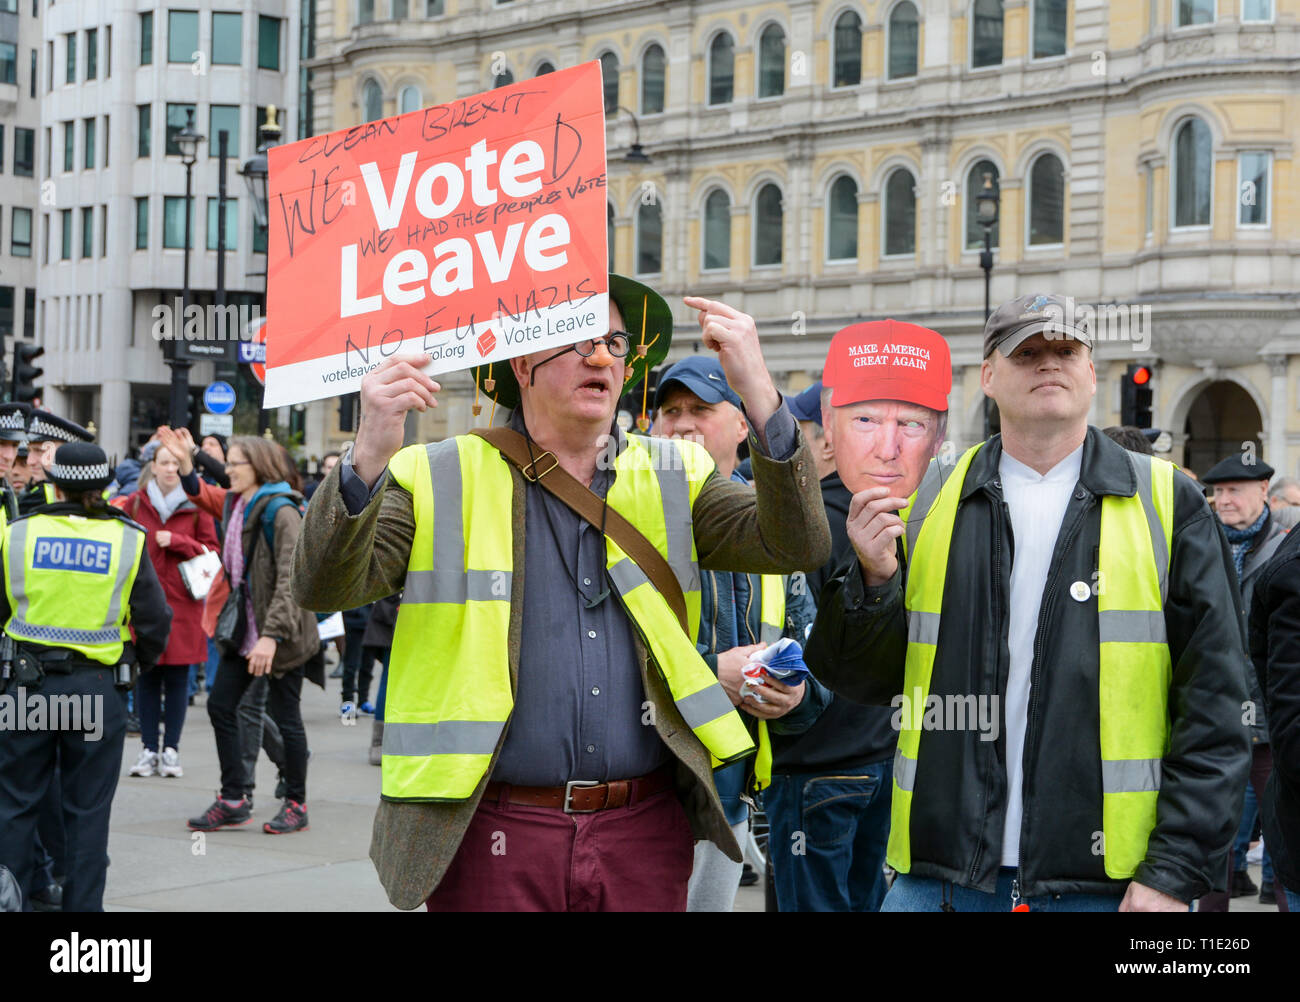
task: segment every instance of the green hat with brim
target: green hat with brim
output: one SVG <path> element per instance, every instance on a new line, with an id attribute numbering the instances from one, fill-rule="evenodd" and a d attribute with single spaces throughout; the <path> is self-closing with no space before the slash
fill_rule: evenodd
<path id="1" fill-rule="evenodd" d="M 626 360 L 626 379 L 620 395 L 627 392 L 645 378 L 648 372 L 663 362 L 670 347 L 673 328 L 672 313 L 663 297 L 645 285 L 627 277 L 611 273 L 608 277 L 610 298 L 618 307 L 624 319 L 624 326 L 631 338 L 632 345 Z M 493 364 L 490 384 L 487 365 L 480 365 L 471 370 L 477 389 L 501 407 L 513 409 L 519 406 L 520 396 L 518 385 L 508 359 Z"/>

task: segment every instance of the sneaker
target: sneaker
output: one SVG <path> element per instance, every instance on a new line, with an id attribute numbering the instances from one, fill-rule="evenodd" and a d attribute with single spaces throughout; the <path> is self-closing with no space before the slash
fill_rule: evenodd
<path id="1" fill-rule="evenodd" d="M 356 708 L 352 702 L 344 702 L 340 707 L 339 715 L 341 724 L 347 726 L 356 724 Z"/>
<path id="2" fill-rule="evenodd" d="M 134 713 L 129 713 L 127 717 L 126 733 L 129 735 L 137 735 L 141 733 L 141 727 L 138 715 Z"/>
<path id="3" fill-rule="evenodd" d="M 238 805 L 231 806 L 218 796 L 218 797 L 202 816 L 190 819 L 188 823 L 189 829 L 195 831 L 214 831 L 222 828 L 243 826 L 251 820 L 251 812 L 248 798 L 243 799 Z"/>
<path id="4" fill-rule="evenodd" d="M 1260 839 L 1253 848 L 1248 849 L 1246 859 L 1248 864 L 1262 865 L 1265 848 L 1264 839 Z"/>
<path id="5" fill-rule="evenodd" d="M 148 777 L 158 774 L 159 757 L 157 753 L 143 747 L 137 761 L 130 769 L 129 773 L 131 776 Z"/>
<path id="6" fill-rule="evenodd" d="M 279 834 L 304 831 L 309 830 L 308 817 L 305 806 L 289 799 L 285 799 L 279 812 L 273 820 L 263 824 L 264 833 Z"/>
<path id="7" fill-rule="evenodd" d="M 1232 898 L 1242 897 L 1256 894 L 1259 890 L 1250 877 L 1247 870 L 1239 870 L 1234 872 L 1231 893 Z"/>
<path id="8" fill-rule="evenodd" d="M 375 714 L 375 707 L 370 701 L 364 701 L 359 705 L 358 709 L 359 715 L 373 717 Z"/>
<path id="9" fill-rule="evenodd" d="M 756 885 L 759 881 L 759 876 L 756 870 L 747 862 L 744 862 L 742 872 L 739 883 L 740 886 L 751 886 Z"/>
<path id="10" fill-rule="evenodd" d="M 158 775 L 165 777 L 182 777 L 183 773 L 178 752 L 175 748 L 164 748 L 158 767 Z"/>

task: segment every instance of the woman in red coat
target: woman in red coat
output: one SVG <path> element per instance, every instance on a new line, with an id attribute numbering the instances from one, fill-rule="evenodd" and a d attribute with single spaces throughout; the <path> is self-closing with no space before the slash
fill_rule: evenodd
<path id="1" fill-rule="evenodd" d="M 129 770 L 132 777 L 157 775 L 178 777 L 182 775 L 178 749 L 188 702 L 189 666 L 207 659 L 207 639 L 202 628 L 203 601 L 191 597 L 181 577 L 180 564 L 207 550 L 219 550 L 213 520 L 191 503 L 181 486 L 178 459 L 164 448 L 158 448 L 140 479 L 141 488 L 119 503 L 125 513 L 147 530 L 147 549 L 172 612 L 172 625 L 167 647 L 154 670 L 140 675 L 136 690 L 136 708 L 140 718 L 143 748 L 136 764 Z M 161 755 L 159 751 L 159 723 L 165 707 L 165 730 Z"/>

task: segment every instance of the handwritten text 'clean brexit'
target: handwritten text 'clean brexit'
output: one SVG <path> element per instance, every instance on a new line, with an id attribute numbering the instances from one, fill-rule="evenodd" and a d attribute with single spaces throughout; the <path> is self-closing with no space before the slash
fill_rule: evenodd
<path id="1" fill-rule="evenodd" d="M 398 252 L 385 264 L 381 293 L 358 295 L 358 243 L 341 247 L 340 317 L 345 318 L 382 310 L 385 301 L 394 306 L 412 305 L 424 299 L 428 291 L 441 297 L 474 289 L 475 246 L 489 280 L 494 284 L 507 281 L 521 245 L 524 261 L 533 272 L 547 272 L 566 265 L 570 231 L 567 219 L 560 213 L 546 213 L 529 222 L 515 222 L 506 227 L 499 244 L 492 230 L 475 233 L 472 241 L 455 236 L 434 245 L 432 266 L 423 251 L 411 249 Z M 417 211 L 429 220 L 437 220 L 457 210 L 464 199 L 468 174 L 470 198 L 477 207 L 494 206 L 503 194 L 510 199 L 528 198 L 543 189 L 541 175 L 546 166 L 542 147 L 531 139 L 517 142 L 506 150 L 495 173 L 495 188 L 490 168 L 497 164 L 498 152 L 488 148 L 486 140 L 478 140 L 464 159 L 464 168 L 452 161 L 436 162 L 415 179 L 417 152 L 406 152 L 401 158 L 391 193 L 387 192 L 377 162 L 362 163 L 360 169 L 376 224 L 380 232 L 396 228 L 402 220 L 408 198 L 413 195 Z"/>

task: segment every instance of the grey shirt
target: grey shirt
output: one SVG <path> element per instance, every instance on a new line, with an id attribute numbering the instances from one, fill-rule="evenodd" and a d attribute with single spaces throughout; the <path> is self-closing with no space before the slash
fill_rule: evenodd
<path id="1" fill-rule="evenodd" d="M 633 626 L 605 572 L 605 548 L 602 534 L 538 484 L 529 484 L 526 492 L 524 606 L 517 694 L 505 741 L 492 779 L 517 785 L 559 786 L 571 780 L 601 781 L 632 778 L 651 772 L 671 757 L 648 718 L 635 650 Z M 765 426 L 766 450 L 751 430 L 749 446 L 781 462 L 795 453 L 798 428 L 784 401 Z M 386 472 L 369 491 L 345 458 L 340 465 L 340 490 L 349 514 L 359 514 L 386 480 Z M 614 470 L 598 468 L 590 489 L 603 498 L 613 483 Z M 524 432 L 521 411 L 511 415 L 510 426 Z"/>

